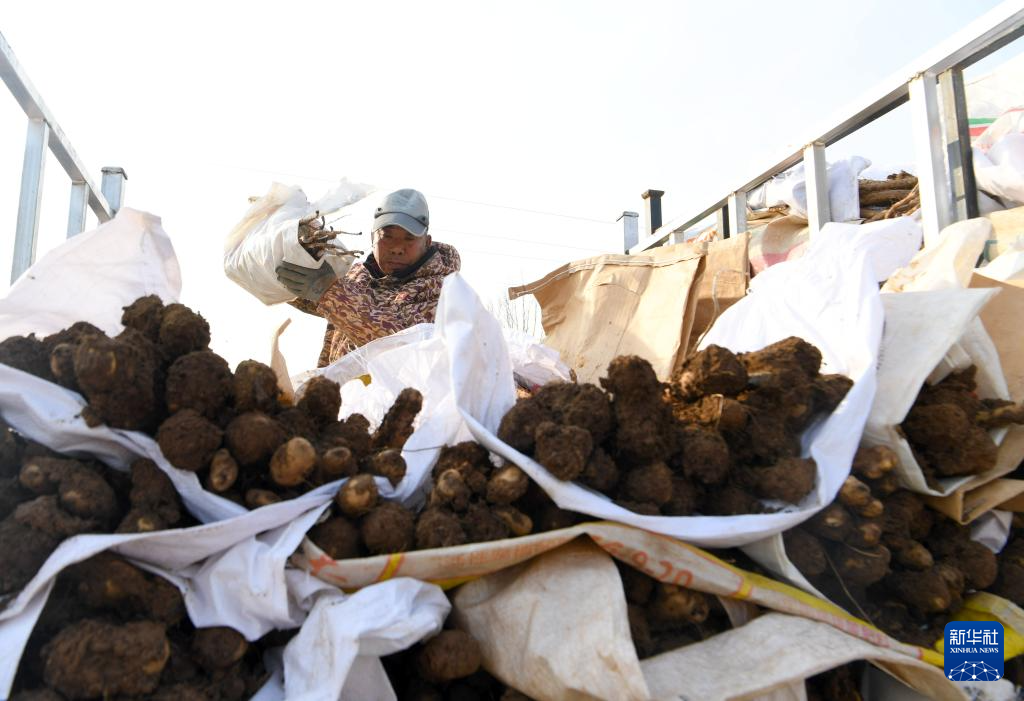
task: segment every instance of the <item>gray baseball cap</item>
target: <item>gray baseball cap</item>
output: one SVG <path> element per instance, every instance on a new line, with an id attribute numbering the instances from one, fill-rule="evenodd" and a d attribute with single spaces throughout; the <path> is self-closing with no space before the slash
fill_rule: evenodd
<path id="1" fill-rule="evenodd" d="M 373 220 L 372 231 L 376 231 L 390 225 L 395 225 L 399 226 L 418 238 L 426 234 L 429 224 L 429 213 L 426 200 L 423 194 L 413 189 L 401 189 L 387 195 L 375 211 Z"/>

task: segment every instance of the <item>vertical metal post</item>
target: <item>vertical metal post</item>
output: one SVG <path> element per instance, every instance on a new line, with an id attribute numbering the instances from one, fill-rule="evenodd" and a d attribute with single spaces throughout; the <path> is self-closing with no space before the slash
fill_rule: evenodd
<path id="1" fill-rule="evenodd" d="M 716 228 L 723 239 L 729 238 L 730 234 L 728 227 L 727 212 L 729 207 L 725 206 L 716 211 Z"/>
<path id="2" fill-rule="evenodd" d="M 729 234 L 738 234 L 747 231 L 746 200 L 746 192 L 742 191 L 737 191 L 730 194 L 727 201 L 728 205 L 727 219 L 729 227 Z"/>
<path id="3" fill-rule="evenodd" d="M 123 168 L 117 167 L 105 167 L 101 169 L 102 174 L 101 191 L 111 208 L 111 213 L 116 215 L 117 211 L 121 208 L 124 197 L 125 185 L 127 178 L 126 174 Z"/>
<path id="4" fill-rule="evenodd" d="M 804 147 L 804 168 L 808 222 L 811 236 L 817 234 L 823 226 L 831 220 L 827 167 L 825 155 L 825 146 L 820 142 L 814 142 Z"/>
<path id="5" fill-rule="evenodd" d="M 939 74 L 939 88 L 941 96 L 943 137 L 945 142 L 954 218 L 959 221 L 979 216 L 976 185 L 974 177 L 973 158 L 970 140 L 968 115 L 962 69 L 952 68 Z"/>
<path id="6" fill-rule="evenodd" d="M 911 116 L 919 185 L 923 228 L 926 245 L 936 240 L 941 230 L 953 222 L 952 200 L 948 181 L 945 154 L 945 145 L 942 132 L 935 73 L 923 72 L 910 81 L 909 89 Z"/>
<path id="7" fill-rule="evenodd" d="M 641 197 L 645 201 L 648 226 L 648 236 L 652 235 L 661 227 L 662 221 L 661 198 L 664 194 L 664 191 L 649 189 L 642 193 Z"/>
<path id="8" fill-rule="evenodd" d="M 639 213 L 631 211 L 623 211 L 617 221 L 623 221 L 623 248 L 624 252 L 629 253 L 630 249 L 637 245 L 639 241 L 639 229 L 638 227 Z"/>
<path id="9" fill-rule="evenodd" d="M 11 277 L 12 284 L 34 262 L 44 176 L 45 159 L 50 129 L 44 119 L 29 119 L 23 165 L 22 178 Z"/>
<path id="10" fill-rule="evenodd" d="M 67 234 L 68 239 L 84 230 L 89 196 L 88 184 L 82 181 L 73 181 L 71 185 L 70 201 Z"/>

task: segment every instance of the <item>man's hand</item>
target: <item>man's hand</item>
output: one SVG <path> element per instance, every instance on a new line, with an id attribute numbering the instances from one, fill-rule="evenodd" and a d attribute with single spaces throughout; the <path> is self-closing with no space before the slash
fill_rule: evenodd
<path id="1" fill-rule="evenodd" d="M 276 270 L 277 278 L 286 288 L 297 296 L 316 303 L 336 279 L 336 274 L 330 265 L 325 261 L 318 269 L 305 267 L 287 262 L 283 262 Z"/>

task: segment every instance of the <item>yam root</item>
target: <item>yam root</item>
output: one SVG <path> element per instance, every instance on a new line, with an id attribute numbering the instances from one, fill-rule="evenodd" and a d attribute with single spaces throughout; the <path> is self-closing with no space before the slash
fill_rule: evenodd
<path id="1" fill-rule="evenodd" d="M 543 465 L 558 479 L 569 481 L 577 478 L 583 471 L 592 449 L 592 438 L 589 431 L 573 426 L 561 426 L 551 422 L 544 422 L 537 427 L 535 435 L 535 459 Z"/>
<path id="2" fill-rule="evenodd" d="M 530 534 L 533 530 L 533 523 L 531 518 L 514 507 L 507 505 L 501 505 L 493 507 L 492 511 L 499 521 L 505 525 L 512 536 L 519 537 Z"/>
<path id="3" fill-rule="evenodd" d="M 612 458 L 601 447 L 595 447 L 592 452 L 579 478 L 582 483 L 596 490 L 607 493 L 613 491 L 620 479 L 620 471 Z"/>
<path id="4" fill-rule="evenodd" d="M 238 478 L 239 470 L 238 464 L 227 449 L 223 448 L 215 452 L 210 462 L 207 485 L 210 490 L 219 493 L 225 492 L 233 486 Z"/>
<path id="5" fill-rule="evenodd" d="M 322 482 L 328 482 L 347 477 L 353 477 L 358 472 L 358 463 L 351 449 L 345 446 L 330 447 L 319 456 L 317 468 L 318 479 Z"/>
<path id="6" fill-rule="evenodd" d="M 280 393 L 276 375 L 270 367 L 254 360 L 246 360 L 239 363 L 232 377 L 232 389 L 235 409 L 240 413 L 255 411 L 266 413 L 272 413 L 277 406 Z"/>
<path id="7" fill-rule="evenodd" d="M 283 487 L 294 487 L 300 485 L 309 477 L 317 463 L 317 456 L 315 448 L 308 440 L 296 436 L 282 445 L 273 454 L 270 464 L 270 476 L 274 483 Z"/>
<path id="8" fill-rule="evenodd" d="M 359 557 L 362 553 L 359 531 L 347 518 L 338 516 L 331 518 L 313 527 L 309 533 L 309 537 L 315 544 L 332 558 L 336 560 L 341 560 Z"/>
<path id="9" fill-rule="evenodd" d="M 412 512 L 398 504 L 393 502 L 383 502 L 378 505 L 362 519 L 359 530 L 365 545 L 371 554 L 382 554 L 401 553 L 412 549 L 415 541 L 415 520 Z"/>
<path id="10" fill-rule="evenodd" d="M 891 554 L 885 546 L 880 545 L 873 548 L 862 549 L 841 545 L 836 550 L 832 560 L 839 578 L 849 586 L 866 587 L 883 579 L 889 572 Z"/>
<path id="11" fill-rule="evenodd" d="M 283 426 L 273 418 L 260 412 L 253 411 L 241 414 L 229 423 L 224 434 L 225 443 L 232 455 L 242 467 L 248 467 L 266 464 L 274 453 L 286 441 L 287 436 Z"/>
<path id="12" fill-rule="evenodd" d="M 806 522 L 806 527 L 809 532 L 823 539 L 838 542 L 843 542 L 855 526 L 852 516 L 840 503 L 833 502 Z"/>
<path id="13" fill-rule="evenodd" d="M 69 698 L 89 698 L 147 694 L 155 690 L 170 654 L 170 646 L 162 625 L 151 621 L 144 621 L 117 625 L 96 620 L 85 620 L 66 627 L 51 640 L 44 649 L 44 678 L 47 684 Z"/>
<path id="14" fill-rule="evenodd" d="M 229 627 L 223 626 L 197 629 L 193 637 L 192 649 L 195 659 L 206 671 L 225 670 L 241 660 L 249 648 L 248 642 L 240 633 Z"/>
<path id="15" fill-rule="evenodd" d="M 298 408 L 308 414 L 317 426 L 322 427 L 337 420 L 341 405 L 340 385 L 336 382 L 322 376 L 315 376 L 306 384 L 304 392 L 298 403 Z"/>
<path id="16" fill-rule="evenodd" d="M 406 388 L 401 391 L 395 401 L 389 409 L 376 432 L 372 435 L 371 446 L 373 450 L 380 450 L 390 448 L 400 450 L 413 432 L 413 422 L 422 407 L 422 396 L 420 392 L 412 388 Z"/>
<path id="17" fill-rule="evenodd" d="M 825 573 L 828 567 L 826 552 L 820 541 L 814 536 L 799 528 L 795 528 L 783 533 L 783 537 L 786 553 L 789 558 L 801 573 L 808 577 L 816 577 Z"/>
<path id="18" fill-rule="evenodd" d="M 399 448 L 387 448 L 372 454 L 365 459 L 365 468 L 367 472 L 384 477 L 390 482 L 392 486 L 396 486 L 404 479 L 406 472 L 406 464 Z"/>
<path id="19" fill-rule="evenodd" d="M 714 345 L 711 345 L 687 358 L 673 382 L 684 400 L 693 401 L 704 395 L 719 394 L 733 397 L 743 391 L 747 382 L 747 370 L 735 355 L 727 349 Z"/>
<path id="20" fill-rule="evenodd" d="M 156 438 L 163 454 L 172 465 L 187 471 L 196 472 L 206 467 L 221 444 L 223 431 L 193 409 L 185 409 L 173 415 L 161 424 L 157 432 Z"/>
<path id="21" fill-rule="evenodd" d="M 335 502 L 341 513 L 350 518 L 356 519 L 372 511 L 378 503 L 378 490 L 373 476 L 366 474 L 361 474 L 348 479 L 335 496 Z"/>
<path id="22" fill-rule="evenodd" d="M 898 456 L 888 447 L 879 445 L 870 447 L 862 447 L 858 449 L 854 457 L 852 471 L 861 477 L 873 480 L 879 479 L 894 470 L 898 463 Z"/>
<path id="23" fill-rule="evenodd" d="M 487 482 L 486 493 L 486 500 L 490 503 L 498 505 L 507 505 L 511 504 L 524 496 L 528 488 L 529 478 L 520 468 L 514 465 L 507 465 L 495 471 Z"/>
<path id="24" fill-rule="evenodd" d="M 427 509 L 418 516 L 415 529 L 415 541 L 417 549 L 427 549 L 449 547 L 461 545 L 467 542 L 467 537 L 458 517 L 452 512 L 442 508 L 433 507 Z"/>
<path id="25" fill-rule="evenodd" d="M 469 676 L 479 669 L 482 661 L 482 655 L 479 645 L 474 638 L 461 630 L 443 630 L 424 644 L 417 652 L 415 662 L 417 670 L 425 680 L 434 683 L 442 683 Z"/>
<path id="26" fill-rule="evenodd" d="M 203 350 L 189 353 L 180 357 L 171 364 L 167 374 L 165 395 L 168 413 L 174 413 L 183 409 L 193 409 L 208 419 L 215 420 L 230 400 L 233 387 L 232 374 L 226 361 L 211 351 Z"/>

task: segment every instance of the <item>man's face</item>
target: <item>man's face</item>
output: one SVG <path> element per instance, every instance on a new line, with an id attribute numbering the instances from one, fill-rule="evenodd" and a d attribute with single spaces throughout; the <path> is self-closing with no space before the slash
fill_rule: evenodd
<path id="1" fill-rule="evenodd" d="M 386 274 L 391 274 L 413 264 L 422 257 L 431 243 L 431 239 L 429 235 L 418 237 L 414 236 L 401 227 L 392 225 L 384 228 L 376 232 L 373 247 L 373 255 L 380 269 Z"/>

